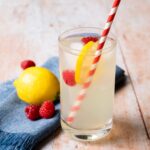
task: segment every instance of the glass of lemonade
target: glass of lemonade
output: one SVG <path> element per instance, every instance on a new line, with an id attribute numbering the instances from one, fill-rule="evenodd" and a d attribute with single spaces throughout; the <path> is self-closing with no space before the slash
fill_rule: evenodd
<path id="1" fill-rule="evenodd" d="M 70 134 L 73 138 L 84 141 L 93 141 L 99 139 L 103 137 L 109 133 L 112 127 L 113 107 L 114 96 L 115 76 L 115 58 L 116 42 L 114 38 L 110 33 L 108 37 L 102 52 L 100 60 L 98 63 L 97 68 L 92 80 L 91 84 L 87 90 L 86 95 L 80 106 L 80 108 L 77 112 L 73 122 L 69 125 L 66 120 L 77 97 L 82 88 L 84 82 L 87 77 L 88 71 L 94 57 L 94 53 L 96 49 L 86 45 L 90 44 L 85 44 L 86 41 L 90 40 L 89 36 L 90 37 L 98 39 L 102 30 L 100 28 L 96 28 L 90 27 L 92 28 L 76 28 L 65 32 L 60 35 L 59 40 L 59 50 L 60 72 L 60 88 L 61 110 L 61 123 L 63 130 Z M 96 43 L 96 41 L 92 43 Z"/>

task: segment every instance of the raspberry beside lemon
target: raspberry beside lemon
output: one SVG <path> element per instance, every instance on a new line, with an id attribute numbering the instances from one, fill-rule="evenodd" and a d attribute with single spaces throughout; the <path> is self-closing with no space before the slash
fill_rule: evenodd
<path id="1" fill-rule="evenodd" d="M 16 87 L 17 93 L 20 99 L 27 103 L 32 104 L 40 104 L 45 101 L 45 100 L 50 99 L 54 100 L 55 97 L 59 91 L 59 82 L 55 75 L 47 69 L 42 67 L 31 67 L 24 70 L 19 77 L 19 78 L 14 81 L 14 86 Z"/>

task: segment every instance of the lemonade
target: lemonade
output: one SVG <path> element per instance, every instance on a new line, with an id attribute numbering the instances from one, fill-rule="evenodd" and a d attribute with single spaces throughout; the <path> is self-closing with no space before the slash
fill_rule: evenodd
<path id="1" fill-rule="evenodd" d="M 66 119 L 70 112 L 70 110 L 76 99 L 81 89 L 85 79 L 91 63 L 93 59 L 94 55 L 94 51 L 87 50 L 83 50 L 84 44 L 81 40 L 84 37 L 90 36 L 99 37 L 100 29 L 94 28 L 79 28 L 81 29 L 76 29 L 63 33 L 59 40 L 60 70 L 60 82 L 61 104 L 61 120 L 62 128 L 72 136 L 78 139 L 83 140 L 94 140 L 104 136 L 109 132 L 112 126 L 113 105 L 114 97 L 115 73 L 115 56 L 116 42 L 112 38 L 108 38 L 103 49 L 102 55 L 97 67 L 96 71 L 93 77 L 92 83 L 88 89 L 85 98 L 82 103 L 78 111 L 72 124 L 67 124 Z M 69 78 L 67 82 L 64 79 L 63 72 L 70 72 L 70 74 L 68 73 Z M 74 77 L 76 83 L 71 85 L 68 84 L 72 77 Z M 71 72 L 74 72 L 74 76 L 71 76 Z M 86 51 L 86 56 L 85 54 L 83 51 Z"/>

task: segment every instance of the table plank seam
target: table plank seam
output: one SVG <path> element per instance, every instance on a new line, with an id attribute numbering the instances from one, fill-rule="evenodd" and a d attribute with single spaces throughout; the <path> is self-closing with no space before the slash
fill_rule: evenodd
<path id="1" fill-rule="evenodd" d="M 149 141 L 150 139 L 150 135 L 149 135 L 145 120 L 141 109 L 140 104 L 138 100 L 138 98 L 135 90 L 131 76 L 126 62 L 122 49 L 121 44 L 119 45 L 121 54 L 124 64 L 126 68 L 127 73 L 129 78 L 130 83 L 131 81 L 131 86 L 133 90 L 133 92 L 135 96 L 136 100 L 140 115 L 142 120 L 146 135 Z"/>

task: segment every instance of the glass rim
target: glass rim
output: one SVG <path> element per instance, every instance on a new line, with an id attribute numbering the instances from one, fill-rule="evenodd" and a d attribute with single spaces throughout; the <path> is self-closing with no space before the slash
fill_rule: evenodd
<path id="1" fill-rule="evenodd" d="M 61 41 L 67 37 L 67 36 L 64 35 L 68 33 L 70 33 L 70 35 L 68 36 L 73 35 L 73 33 L 71 34 L 71 32 L 80 30 L 81 29 L 86 30 L 88 29 L 93 30 L 91 29 L 99 31 L 100 34 L 100 30 L 101 31 L 104 29 L 97 27 L 76 27 L 74 28 L 73 28 L 66 30 L 59 35 L 58 40 L 60 46 L 63 47 L 66 52 L 71 53 L 75 55 L 77 55 L 81 52 L 80 51 L 79 49 L 71 48 L 72 51 L 70 51 L 70 48 L 62 43 Z M 112 45 L 105 48 L 103 48 L 102 54 L 108 53 L 112 51 L 116 45 L 117 43 L 116 36 L 111 32 L 109 32 L 109 34 L 107 38 L 111 39 L 112 41 L 113 39 L 113 44 L 110 44 Z M 92 54 L 88 54 L 90 55 L 94 55 L 94 53 Z"/>

